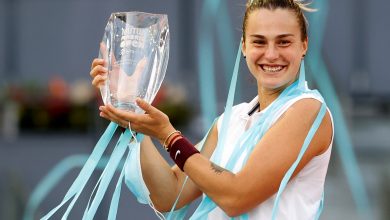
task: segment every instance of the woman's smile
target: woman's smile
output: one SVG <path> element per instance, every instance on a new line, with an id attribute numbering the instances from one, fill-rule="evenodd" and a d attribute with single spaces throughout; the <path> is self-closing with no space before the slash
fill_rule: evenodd
<path id="1" fill-rule="evenodd" d="M 259 65 L 262 70 L 267 73 L 278 73 L 284 69 L 285 67 L 285 65 L 265 64 L 261 64 Z"/>

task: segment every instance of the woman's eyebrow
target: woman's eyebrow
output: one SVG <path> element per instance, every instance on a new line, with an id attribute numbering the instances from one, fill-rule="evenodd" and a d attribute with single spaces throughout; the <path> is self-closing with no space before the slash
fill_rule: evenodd
<path id="1" fill-rule="evenodd" d="M 276 38 L 283 38 L 293 36 L 295 35 L 293 34 L 287 33 L 289 34 L 285 34 L 277 35 Z M 267 38 L 263 35 L 257 34 L 253 34 L 249 36 L 256 38 L 265 39 Z"/>
<path id="2" fill-rule="evenodd" d="M 257 34 L 254 34 L 249 36 L 256 38 L 265 39 L 265 36 Z"/>
<path id="3" fill-rule="evenodd" d="M 287 37 L 294 36 L 294 34 L 281 34 L 283 35 L 278 35 L 277 38 L 283 38 Z"/>

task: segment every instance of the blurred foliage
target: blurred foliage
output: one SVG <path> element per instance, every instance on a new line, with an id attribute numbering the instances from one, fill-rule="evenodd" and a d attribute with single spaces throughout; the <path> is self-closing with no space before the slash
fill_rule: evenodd
<path id="1" fill-rule="evenodd" d="M 16 122 L 19 130 L 30 132 L 52 132 L 63 131 L 86 132 L 90 126 L 96 113 L 93 108 L 96 108 L 97 96 L 89 82 L 78 81 L 70 85 L 59 77 L 54 77 L 46 85 L 35 82 L 26 82 L 19 84 L 12 84 L 6 85 L 1 88 L 1 107 L 3 114 L 3 124 L 7 124 L 10 112 L 6 114 L 8 105 L 17 106 L 17 112 L 14 112 L 17 118 Z M 69 88 L 79 90 L 71 93 Z M 83 98 L 77 98 L 73 97 L 75 94 Z M 72 85 L 78 85 L 77 87 Z"/>
<path id="2" fill-rule="evenodd" d="M 162 86 L 156 96 L 152 104 L 157 108 L 166 114 L 169 118 L 172 125 L 178 129 L 182 129 L 188 125 L 194 115 L 194 112 L 189 103 L 187 103 L 187 97 L 186 90 L 179 84 L 171 84 L 166 82 Z"/>
<path id="3" fill-rule="evenodd" d="M 173 126 L 180 128 L 187 126 L 193 115 L 193 113 L 187 104 L 183 103 L 176 103 L 168 102 L 168 101 L 155 106 L 157 107 L 166 114 L 167 114 Z"/>
<path id="4" fill-rule="evenodd" d="M 0 120 L 4 126 L 17 127 L 19 131 L 24 132 L 87 132 L 90 127 L 96 124 L 98 106 L 102 104 L 99 92 L 92 87 L 88 81 L 77 81 L 71 84 L 56 76 L 49 80 L 47 84 L 40 84 L 36 82 L 27 82 L 20 84 L 13 84 L 5 85 L 0 88 Z M 154 100 L 153 105 L 168 115 L 172 124 L 178 128 L 182 128 L 186 126 L 193 116 L 193 112 L 186 100 L 185 90 L 181 87 L 177 85 L 164 84 L 160 89 Z M 17 125 L 8 125 L 11 123 L 17 123 Z M 18 120 L 12 120 L 9 118 L 15 118 Z"/>

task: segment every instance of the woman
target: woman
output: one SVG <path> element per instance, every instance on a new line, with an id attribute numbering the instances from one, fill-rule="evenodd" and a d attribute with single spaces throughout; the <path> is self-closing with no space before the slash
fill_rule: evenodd
<path id="1" fill-rule="evenodd" d="M 329 110 L 324 111 L 324 116 L 318 122 L 318 130 L 312 129 L 312 125 L 317 123 L 317 117 L 326 104 L 318 93 L 307 88 L 302 73 L 304 67 L 301 63 L 307 51 L 308 41 L 305 18 L 302 11 L 307 9 L 300 1 L 286 0 L 253 0 L 247 6 L 243 23 L 242 53 L 246 59 L 247 66 L 257 82 L 258 94 L 251 102 L 234 106 L 231 113 L 222 115 L 212 127 L 203 142 L 196 146 L 200 152 L 171 125 L 167 116 L 162 112 L 142 100 L 137 100 L 137 104 L 145 110 L 145 114 L 139 115 L 119 110 L 111 106 L 100 106 L 101 116 L 126 127 L 130 121 L 132 129 L 146 135 L 141 144 L 141 163 L 143 179 L 150 193 L 150 198 L 157 210 L 165 212 L 170 210 L 180 194 L 175 208 L 182 208 L 203 194 L 202 203 L 192 218 L 225 219 L 239 215 L 248 219 L 298 219 L 316 219 L 321 211 L 324 183 L 330 156 L 333 139 L 333 124 Z M 106 73 L 103 60 L 95 59 L 92 64 L 91 73 L 93 85 L 97 87 L 106 79 L 102 76 Z M 171 168 L 161 156 L 149 137 L 155 137 L 169 152 L 176 165 Z M 297 161 L 297 164 L 286 184 L 284 178 Z M 190 177 L 180 192 L 187 175 Z M 301 150 L 307 143 L 307 151 Z"/>

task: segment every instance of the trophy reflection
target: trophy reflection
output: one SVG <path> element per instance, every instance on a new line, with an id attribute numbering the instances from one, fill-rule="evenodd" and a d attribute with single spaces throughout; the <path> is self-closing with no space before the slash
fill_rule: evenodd
<path id="1" fill-rule="evenodd" d="M 141 98 L 151 103 L 160 87 L 165 75 L 169 54 L 169 33 L 168 20 L 166 15 L 153 14 L 141 12 L 122 12 L 111 14 L 105 29 L 103 39 L 100 45 L 100 50 L 99 57 L 105 59 L 108 71 L 108 76 L 104 85 L 100 87 L 102 97 L 105 104 L 111 104 L 117 108 L 138 113 L 144 112 L 134 103 L 137 97 Z"/>

